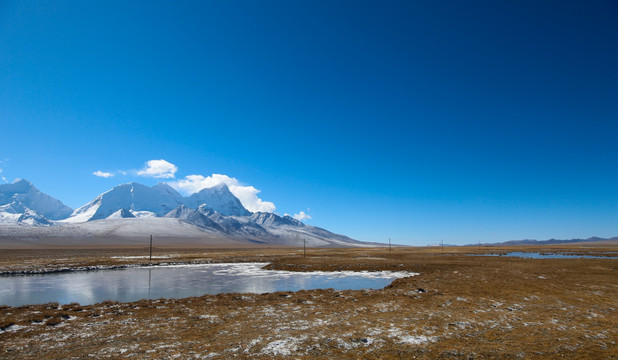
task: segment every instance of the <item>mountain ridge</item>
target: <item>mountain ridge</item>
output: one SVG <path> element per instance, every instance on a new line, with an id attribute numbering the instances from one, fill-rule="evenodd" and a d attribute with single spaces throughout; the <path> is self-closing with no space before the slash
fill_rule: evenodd
<path id="1" fill-rule="evenodd" d="M 558 239 L 538 240 L 532 239 L 514 240 L 510 240 L 502 242 L 488 243 L 481 243 L 480 246 L 505 246 L 528 245 L 546 245 L 563 244 L 586 243 L 609 241 L 614 241 L 618 242 L 618 237 L 604 238 L 594 236 L 586 239 Z M 478 242 L 477 244 L 467 244 L 461 246 L 479 246 Z"/>
<path id="2" fill-rule="evenodd" d="M 17 178 L 13 183 L 7 184 L 0 184 L 0 212 L 3 212 L 0 216 L 0 222 L 13 221 L 20 223 L 26 219 L 35 220 L 32 224 L 49 225 L 49 220 L 59 220 L 65 218 L 71 214 L 74 210 L 59 200 L 43 193 L 30 182 L 28 180 Z M 25 217 L 13 216 L 11 215 L 25 215 Z M 28 221 L 23 224 L 29 224 Z"/>
<path id="3" fill-rule="evenodd" d="M 133 182 L 118 185 L 99 195 L 89 202 L 73 211 L 67 218 L 50 221 L 35 210 L 27 209 L 21 214 L 0 212 L 0 224 L 18 224 L 16 228 L 4 227 L 5 232 L 11 233 L 10 237 L 60 238 L 65 237 L 69 239 L 79 238 L 88 239 L 118 236 L 128 238 L 148 236 L 158 231 L 170 235 L 170 231 L 162 229 L 166 226 L 176 229 L 176 237 L 180 238 L 205 236 L 205 238 L 230 239 L 240 243 L 283 245 L 298 246 L 301 242 L 313 247 L 372 246 L 376 245 L 355 240 L 343 235 L 335 234 L 324 229 L 306 224 L 287 215 L 283 217 L 273 213 L 258 212 L 252 213 L 246 209 L 225 184 L 203 189 L 185 198 L 168 184 L 160 183 L 151 187 Z M 6 191 L 19 189 L 24 184 L 19 183 Z M 186 224 L 179 227 L 172 224 Z"/>

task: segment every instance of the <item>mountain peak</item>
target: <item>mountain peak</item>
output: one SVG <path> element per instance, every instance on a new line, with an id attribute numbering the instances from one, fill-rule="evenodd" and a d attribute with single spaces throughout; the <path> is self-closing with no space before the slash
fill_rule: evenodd
<path id="1" fill-rule="evenodd" d="M 4 184 L 0 185 L 0 192 L 7 193 L 26 193 L 32 189 L 36 189 L 31 182 L 25 179 L 17 178 L 10 184 Z"/>
<path id="2" fill-rule="evenodd" d="M 150 187 L 134 182 L 122 184 L 117 186 L 100 195 L 92 201 L 76 210 L 68 221 L 71 222 L 81 222 L 106 218 L 121 209 L 126 209 L 132 211 L 148 211 L 153 213 L 157 216 L 161 216 L 173 209 L 184 203 L 184 198 L 169 186 L 160 184 Z"/>
<path id="3" fill-rule="evenodd" d="M 25 184 L 32 186 L 32 183 L 26 179 L 22 178 L 15 178 L 12 184 L 16 184 L 20 183 Z"/>
<path id="4" fill-rule="evenodd" d="M 238 198 L 233 195 L 226 184 L 221 183 L 212 187 L 205 188 L 190 196 L 189 200 L 189 205 L 194 208 L 197 208 L 203 205 L 225 216 L 247 216 L 251 214 L 242 204 Z"/>
<path id="5" fill-rule="evenodd" d="M 308 246 L 355 246 L 363 244 L 344 236 L 331 233 L 323 229 L 305 224 L 288 216 L 280 216 L 274 213 L 260 212 L 252 213 L 245 209 L 240 201 L 230 190 L 226 184 L 220 184 L 200 191 L 188 197 L 184 197 L 168 184 L 160 183 L 152 187 L 133 182 L 118 185 L 100 195 L 71 214 L 71 209 L 57 200 L 35 188 L 27 179 L 17 179 L 11 184 L 0 184 L 0 223 L 39 227 L 38 232 L 49 228 L 46 236 L 56 239 L 60 237 L 75 238 L 96 230 L 103 237 L 118 236 L 123 230 L 127 237 L 132 237 L 136 234 L 152 234 L 173 225 L 171 232 L 178 231 L 178 236 L 188 236 L 195 237 L 196 230 L 199 238 L 213 236 L 218 238 L 267 244 L 292 245 L 296 246 L 306 240 Z M 93 220 L 101 221 L 95 226 L 83 225 L 85 230 L 74 232 L 84 223 Z M 60 222 L 75 223 L 71 226 L 57 226 L 56 222 L 48 220 L 60 220 Z M 167 221 L 174 217 L 181 221 Z M 138 218 L 132 220 L 126 218 Z"/>
<path id="6" fill-rule="evenodd" d="M 72 209 L 67 206 L 60 201 L 48 195 L 43 193 L 38 189 L 29 181 L 25 179 L 16 179 L 12 184 L 0 184 L 0 205 L 18 213 L 24 213 L 29 210 L 48 219 L 56 220 L 65 218 L 71 214 Z"/>
<path id="7" fill-rule="evenodd" d="M 154 186 L 154 188 L 169 189 L 174 189 L 167 183 L 163 182 L 159 182 L 158 184 Z"/>
<path id="8" fill-rule="evenodd" d="M 211 193 L 215 192 L 224 193 L 231 192 L 228 186 L 224 183 L 220 183 L 210 187 L 208 187 L 204 188 L 197 192 L 197 193 L 206 192 Z"/>

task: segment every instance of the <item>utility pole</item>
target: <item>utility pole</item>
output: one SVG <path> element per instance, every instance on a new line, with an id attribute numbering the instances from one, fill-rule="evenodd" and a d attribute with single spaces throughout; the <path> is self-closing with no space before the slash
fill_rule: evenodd
<path id="1" fill-rule="evenodd" d="M 152 261 L 152 235 L 150 235 L 150 264 Z"/>
<path id="2" fill-rule="evenodd" d="M 389 253 L 392 253 L 391 240 L 389 237 Z"/>
<path id="3" fill-rule="evenodd" d="M 444 242 L 442 238 L 441 240 L 441 247 L 443 253 L 444 251 Z"/>
<path id="4" fill-rule="evenodd" d="M 303 257 L 306 258 L 306 240 L 307 239 L 303 238 L 303 255 L 304 253 Z"/>

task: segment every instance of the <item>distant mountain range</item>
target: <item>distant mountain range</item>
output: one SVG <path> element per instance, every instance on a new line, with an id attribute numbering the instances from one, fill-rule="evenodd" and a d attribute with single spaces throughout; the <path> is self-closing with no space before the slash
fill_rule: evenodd
<path id="1" fill-rule="evenodd" d="M 223 244 L 228 239 L 236 244 L 253 243 L 302 246 L 325 247 L 373 246 L 382 244 L 361 242 L 342 235 L 338 235 L 321 228 L 305 224 L 287 215 L 283 217 L 273 213 L 250 213 L 223 183 L 184 197 L 168 185 L 163 183 L 150 187 L 137 183 L 121 184 L 98 196 L 88 203 L 74 210 L 50 196 L 43 193 L 27 180 L 19 179 L 11 184 L 0 185 L 0 239 L 28 239 L 32 241 L 54 238 L 57 244 L 64 237 L 75 245 L 81 239 L 133 238 L 151 235 L 172 238 L 191 238 L 194 243 L 199 245 L 201 237 L 205 242 L 214 239 Z"/>
<path id="2" fill-rule="evenodd" d="M 522 240 L 512 240 L 503 242 L 493 243 L 481 243 L 481 246 L 506 246 L 529 245 L 547 245 L 558 244 L 581 243 L 601 242 L 608 241 L 614 242 L 618 241 L 618 237 L 606 238 L 594 237 L 584 239 L 573 239 L 563 240 L 559 239 L 539 240 L 528 239 Z M 477 244 L 469 244 L 464 246 L 478 246 L 478 242 Z"/>

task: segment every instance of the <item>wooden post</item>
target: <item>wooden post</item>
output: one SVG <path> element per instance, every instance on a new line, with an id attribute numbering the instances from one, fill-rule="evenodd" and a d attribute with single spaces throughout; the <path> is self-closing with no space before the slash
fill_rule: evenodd
<path id="1" fill-rule="evenodd" d="M 441 239 L 441 243 L 442 253 L 444 250 L 444 244 L 443 239 Z"/>
<path id="2" fill-rule="evenodd" d="M 150 235 L 150 262 L 152 262 L 152 235 Z"/>
<path id="3" fill-rule="evenodd" d="M 307 239 L 303 238 L 303 244 L 304 258 L 306 258 L 306 240 Z"/>
<path id="4" fill-rule="evenodd" d="M 391 240 L 389 237 L 389 253 L 392 253 Z"/>

